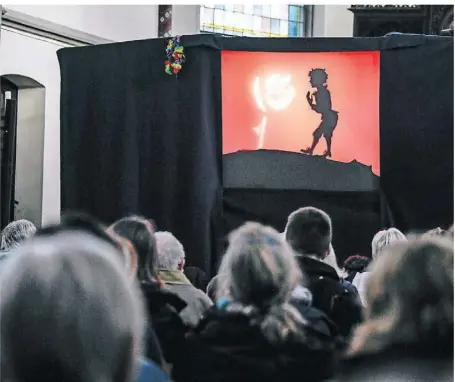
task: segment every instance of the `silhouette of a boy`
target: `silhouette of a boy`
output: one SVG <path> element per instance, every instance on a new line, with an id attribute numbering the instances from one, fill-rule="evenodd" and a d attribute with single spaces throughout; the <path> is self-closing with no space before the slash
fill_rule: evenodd
<path id="1" fill-rule="evenodd" d="M 327 145 L 327 149 L 322 156 L 329 157 L 332 155 L 331 150 L 332 138 L 333 132 L 337 125 L 338 119 L 338 112 L 332 110 L 331 94 L 327 87 L 327 83 L 328 75 L 324 69 L 312 69 L 309 73 L 310 81 L 310 85 L 317 90 L 312 95 L 309 90 L 306 96 L 308 102 L 312 110 L 321 115 L 321 122 L 318 128 L 313 133 L 313 141 L 311 147 L 301 150 L 303 153 L 312 155 L 314 150 L 322 136 L 325 138 Z"/>

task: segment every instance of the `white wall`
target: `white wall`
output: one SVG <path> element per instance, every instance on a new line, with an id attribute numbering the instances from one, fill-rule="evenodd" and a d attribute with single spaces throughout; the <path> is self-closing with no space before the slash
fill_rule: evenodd
<path id="1" fill-rule="evenodd" d="M 123 41 L 139 39 L 144 39 L 157 37 L 158 29 L 158 5 L 4 5 L 6 8 L 55 23 L 90 34 L 110 40 L 117 41 Z"/>
<path id="2" fill-rule="evenodd" d="M 59 108 L 60 86 L 60 74 L 59 65 L 56 54 L 57 50 L 63 47 L 63 44 L 47 42 L 21 34 L 2 29 L 0 48 L 0 74 L 19 74 L 32 78 L 43 85 L 46 89 L 45 114 L 44 150 L 43 167 L 43 193 L 42 208 L 43 214 L 42 223 L 58 220 L 60 213 L 60 112 Z"/>
<path id="3" fill-rule="evenodd" d="M 172 10 L 172 35 L 188 35 L 200 33 L 200 5 L 173 5 Z"/>
<path id="4" fill-rule="evenodd" d="M 313 37 L 353 37 L 354 16 L 352 12 L 348 9 L 350 5 L 314 5 L 313 24 Z"/>
<path id="5" fill-rule="evenodd" d="M 45 132 L 44 143 L 42 220 L 43 224 L 58 220 L 60 215 L 60 71 L 56 52 L 65 45 L 22 33 L 2 30 L 0 37 L 0 74 L 18 74 L 30 77 L 44 85 L 46 89 L 45 112 Z M 5 5 L 6 8 L 106 39 L 116 41 L 153 38 L 158 35 L 158 5 L 113 5 L 109 6 L 71 5 L 50 6 L 44 5 Z"/>

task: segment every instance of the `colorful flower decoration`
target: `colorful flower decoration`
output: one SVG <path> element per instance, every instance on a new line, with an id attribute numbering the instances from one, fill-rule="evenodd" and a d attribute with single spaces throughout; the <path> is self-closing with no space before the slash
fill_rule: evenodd
<path id="1" fill-rule="evenodd" d="M 178 76 L 178 74 L 181 70 L 186 60 L 183 47 L 180 41 L 180 36 L 177 36 L 169 40 L 166 50 L 167 59 L 165 63 L 165 72 L 169 75 L 173 75 Z"/>

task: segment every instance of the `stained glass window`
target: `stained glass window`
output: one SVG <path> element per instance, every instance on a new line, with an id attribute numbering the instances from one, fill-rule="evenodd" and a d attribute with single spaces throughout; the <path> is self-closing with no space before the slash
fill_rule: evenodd
<path id="1" fill-rule="evenodd" d="M 301 37 L 305 36 L 306 28 L 305 22 L 306 18 L 306 11 L 309 6 L 299 5 L 279 4 L 281 5 L 201 5 L 200 20 L 200 28 L 202 32 L 215 33 L 227 35 L 238 36 L 271 37 Z"/>

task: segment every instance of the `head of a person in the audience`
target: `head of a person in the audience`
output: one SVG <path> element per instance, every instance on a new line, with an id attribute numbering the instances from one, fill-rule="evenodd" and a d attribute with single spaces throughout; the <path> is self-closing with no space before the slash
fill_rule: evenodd
<path id="1" fill-rule="evenodd" d="M 330 253 L 330 246 L 332 238 L 332 225 L 331 220 L 327 213 L 319 209 L 312 207 L 305 207 L 297 210 L 289 215 L 285 231 L 285 236 L 286 240 L 297 254 L 316 257 L 322 260 Z"/>
<path id="2" fill-rule="evenodd" d="M 131 273 L 135 272 L 137 265 L 136 254 L 132 245 L 128 241 L 113 233 L 106 232 L 106 227 L 100 222 L 94 218 L 85 214 L 79 213 L 71 213 L 69 214 L 65 214 L 61 219 L 60 223 L 46 226 L 37 231 L 36 236 L 39 237 L 51 237 L 64 232 L 83 232 L 94 236 L 119 250 L 114 253 L 120 256 L 120 260 L 127 270 Z"/>
<path id="3" fill-rule="evenodd" d="M 27 220 L 18 220 L 10 223 L 6 226 L 2 232 L 1 236 L 1 242 L 0 251 L 9 251 L 14 249 L 18 247 L 23 242 L 31 237 L 36 233 L 36 229 L 35 225 L 31 222 Z"/>
<path id="4" fill-rule="evenodd" d="M 436 227 L 436 228 L 431 229 L 426 232 L 422 235 L 422 237 L 439 236 L 444 236 L 446 233 L 447 232 L 440 227 Z"/>
<path id="5" fill-rule="evenodd" d="M 344 262 L 343 267 L 348 273 L 356 273 L 360 272 L 361 273 L 367 270 L 370 261 L 371 260 L 367 257 L 359 255 L 352 255 L 347 258 Z"/>
<path id="6" fill-rule="evenodd" d="M 372 256 L 375 260 L 381 252 L 388 246 L 400 242 L 406 242 L 407 240 L 406 236 L 402 232 L 395 228 L 390 228 L 386 230 L 382 230 L 375 234 L 372 241 Z"/>
<path id="7" fill-rule="evenodd" d="M 453 351 L 453 342 L 441 339 L 453 338 L 454 292 L 454 251 L 453 242 L 443 236 L 417 239 L 388 246 L 372 264 L 371 275 L 367 283 L 366 296 L 366 322 L 358 328 L 352 343 L 352 352 L 361 352 L 380 351 L 395 345 L 416 346 L 422 345 L 435 354 L 439 351 Z M 444 349 L 444 343 L 449 347 Z"/>
<path id="8" fill-rule="evenodd" d="M 155 234 L 157 255 L 158 268 L 161 270 L 176 270 L 183 271 L 185 263 L 185 253 L 183 245 L 180 242 L 172 233 L 168 232 L 156 232 Z"/>
<path id="9" fill-rule="evenodd" d="M 231 301 L 267 313 L 261 324 L 262 331 L 266 338 L 273 342 L 279 342 L 287 339 L 289 335 L 297 334 L 299 325 L 303 319 L 293 306 L 289 303 L 292 298 L 292 293 L 303 281 L 303 277 L 292 250 L 277 231 L 272 228 L 256 223 L 247 223 L 231 233 L 230 238 L 230 244 L 222 260 L 217 281 L 217 301 Z"/>
<path id="10" fill-rule="evenodd" d="M 19 382 L 24 381 L 41 381 L 54 382 L 67 381 L 90 382 L 97 381 L 128 382 L 134 380 L 142 351 L 143 332 L 145 323 L 143 304 L 140 293 L 135 283 L 131 283 L 119 259 L 118 249 L 93 235 L 80 231 L 66 232 L 62 231 L 51 236 L 36 237 L 17 249 L 18 254 L 5 264 L 5 269 L 0 280 L 2 295 L 0 302 L 1 325 L 0 329 L 1 371 L 3 380 Z"/>
<path id="11" fill-rule="evenodd" d="M 132 216 L 130 217 L 122 218 L 109 227 L 109 232 L 113 232 L 123 238 L 127 239 L 133 246 L 137 255 L 137 276 L 140 282 L 156 282 L 158 278 L 157 253 L 156 248 L 155 230 L 152 222 L 151 221 L 139 216 Z"/>

